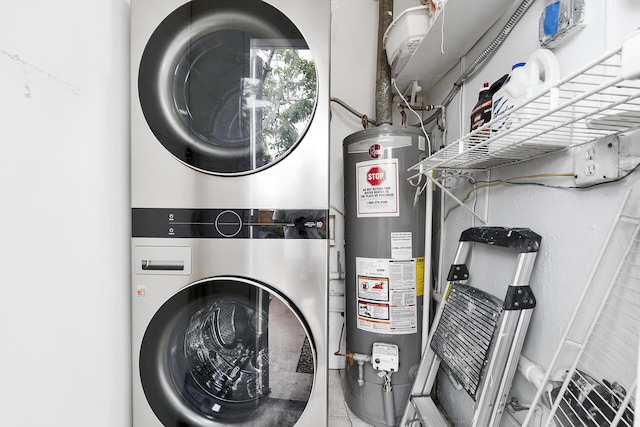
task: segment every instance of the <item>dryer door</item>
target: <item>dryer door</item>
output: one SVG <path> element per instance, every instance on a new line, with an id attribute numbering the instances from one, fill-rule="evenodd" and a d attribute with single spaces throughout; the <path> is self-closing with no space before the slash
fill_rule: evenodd
<path id="1" fill-rule="evenodd" d="M 316 106 L 317 90 L 316 68 L 309 48 L 298 28 L 282 12 L 261 0 L 194 0 L 178 8 L 159 25 L 148 41 L 140 62 L 138 84 L 140 102 L 146 120 L 157 139 L 179 160 L 200 171 L 220 175 L 242 175 L 265 168 L 277 162 L 291 152 L 302 138 L 310 123 Z"/>
<path id="2" fill-rule="evenodd" d="M 188 286 L 176 294 L 157 311 L 145 332 L 140 351 L 139 366 L 142 385 L 149 404 L 160 421 L 167 426 L 187 425 L 192 426 L 209 426 L 230 423 L 255 426 L 293 426 L 300 417 L 310 396 L 315 375 L 316 357 L 314 342 L 305 323 L 294 307 L 264 284 L 243 278 L 229 277 L 218 277 L 200 281 Z"/>

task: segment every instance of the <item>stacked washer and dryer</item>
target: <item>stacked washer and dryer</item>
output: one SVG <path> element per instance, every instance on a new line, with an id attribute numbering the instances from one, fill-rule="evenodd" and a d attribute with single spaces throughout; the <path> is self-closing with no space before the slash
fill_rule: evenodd
<path id="1" fill-rule="evenodd" d="M 297 0 L 132 0 L 131 70 L 132 289 L 133 427 L 249 425 L 256 426 L 327 425 L 327 296 L 329 243 L 327 237 L 329 152 L 328 147 L 329 93 L 329 1 L 315 2 L 312 8 Z"/>

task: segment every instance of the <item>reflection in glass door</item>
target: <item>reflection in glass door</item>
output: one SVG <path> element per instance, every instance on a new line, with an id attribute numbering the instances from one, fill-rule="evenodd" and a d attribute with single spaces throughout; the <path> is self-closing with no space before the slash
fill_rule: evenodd
<path id="1" fill-rule="evenodd" d="M 140 357 L 140 374 L 146 397 L 157 416 L 166 425 L 174 425 L 191 420 L 233 422 L 240 425 L 293 426 L 302 414 L 312 391 L 316 362 L 313 341 L 307 332 L 306 326 L 294 308 L 264 285 L 241 278 L 213 278 L 196 283 L 179 292 L 159 309 L 149 324 L 142 343 Z"/>
<path id="2" fill-rule="evenodd" d="M 297 27 L 282 13 L 263 1 L 196 0 L 179 7 L 159 25 L 147 43 L 140 63 L 138 83 L 140 102 L 146 121 L 161 144 L 181 161 L 201 171 L 222 175 L 240 175 L 259 170 L 277 162 L 293 150 L 303 137 L 314 115 L 318 93 L 316 65 L 306 42 Z"/>

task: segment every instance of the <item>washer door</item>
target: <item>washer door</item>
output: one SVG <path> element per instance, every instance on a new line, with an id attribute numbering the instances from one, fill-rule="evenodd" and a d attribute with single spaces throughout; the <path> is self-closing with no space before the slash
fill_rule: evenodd
<path id="1" fill-rule="evenodd" d="M 310 51 L 300 31 L 283 13 L 261 0 L 195 0 L 176 9 L 155 30 L 146 46 L 140 63 L 138 85 L 141 106 L 147 122 L 157 139 L 179 160 L 200 171 L 229 176 L 247 174 L 270 166 L 289 154 L 301 140 L 311 121 L 316 106 L 317 90 L 316 68 Z"/>
<path id="2" fill-rule="evenodd" d="M 190 285 L 175 295 L 158 310 L 149 324 L 142 341 L 139 364 L 142 385 L 146 398 L 157 417 L 165 426 L 211 426 L 229 424 L 259 426 L 293 426 L 300 417 L 311 394 L 316 366 L 316 355 L 313 341 L 303 320 L 292 305 L 264 284 L 243 278 L 219 277 L 204 280 Z"/>

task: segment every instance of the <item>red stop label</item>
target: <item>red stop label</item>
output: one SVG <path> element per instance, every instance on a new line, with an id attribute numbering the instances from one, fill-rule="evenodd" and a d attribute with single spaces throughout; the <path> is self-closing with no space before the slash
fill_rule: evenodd
<path id="1" fill-rule="evenodd" d="M 384 169 L 374 166 L 367 173 L 366 178 L 367 182 L 373 186 L 377 186 L 382 184 L 385 180 L 386 176 Z"/>

